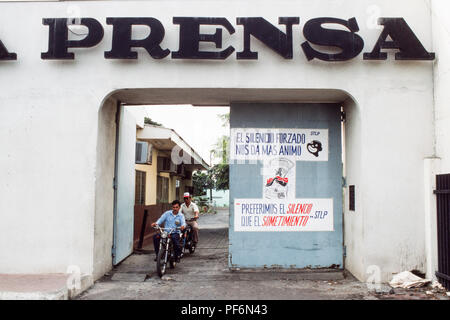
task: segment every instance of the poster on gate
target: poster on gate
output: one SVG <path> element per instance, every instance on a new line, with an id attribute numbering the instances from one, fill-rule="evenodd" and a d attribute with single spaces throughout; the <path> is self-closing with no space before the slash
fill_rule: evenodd
<path id="1" fill-rule="evenodd" d="M 230 138 L 230 160 L 270 160 L 279 158 L 283 158 L 289 161 L 328 161 L 329 146 L 328 145 L 328 129 L 271 128 L 232 128 Z"/>
<path id="2" fill-rule="evenodd" d="M 314 231 L 334 231 L 333 216 L 333 198 L 328 199 L 293 199 L 286 201 L 263 199 L 234 199 L 234 231 L 259 232 Z"/>
<path id="3" fill-rule="evenodd" d="M 295 162 L 283 157 L 262 161 L 263 188 L 262 193 L 264 199 L 283 200 L 295 198 L 296 176 L 296 166 Z"/>

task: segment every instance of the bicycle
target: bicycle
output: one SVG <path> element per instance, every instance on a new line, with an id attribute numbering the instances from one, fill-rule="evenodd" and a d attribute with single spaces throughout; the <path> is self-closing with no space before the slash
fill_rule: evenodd
<path id="1" fill-rule="evenodd" d="M 160 235 L 159 250 L 156 261 L 157 272 L 160 278 L 166 273 L 167 264 L 168 262 L 171 269 L 175 268 L 176 264 L 176 258 L 172 240 L 171 235 L 175 230 L 180 230 L 180 227 L 174 228 L 162 228 L 158 225 L 154 227 Z"/>

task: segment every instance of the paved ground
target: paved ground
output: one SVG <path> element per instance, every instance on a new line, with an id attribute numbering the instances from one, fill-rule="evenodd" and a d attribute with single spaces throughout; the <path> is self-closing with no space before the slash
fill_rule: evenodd
<path id="1" fill-rule="evenodd" d="M 160 279 L 156 273 L 156 264 L 153 260 L 155 253 L 137 254 L 132 255 L 103 278 L 96 282 L 94 286 L 77 298 L 81 300 L 100 299 L 222 299 L 247 299 L 251 300 L 262 299 L 298 300 L 303 299 L 363 299 L 367 300 L 382 299 L 428 299 L 435 298 L 425 294 L 424 288 L 417 291 L 399 291 L 395 294 L 377 294 L 369 292 L 367 286 L 355 279 L 352 275 L 334 270 L 293 272 L 289 271 L 268 271 L 260 272 L 242 271 L 230 271 L 227 264 L 228 246 L 228 212 L 220 210 L 217 214 L 205 215 L 200 218 L 200 239 L 199 246 L 192 256 L 188 252 L 175 269 L 169 269 L 166 275 Z M 147 246 L 147 250 L 153 249 Z"/>
<path id="2" fill-rule="evenodd" d="M 67 299 L 69 295 L 66 285 L 68 277 L 68 274 L 40 274 L 36 275 L 22 274 L 0 274 L 0 300 L 36 300 L 34 299 L 43 300 L 60 300 Z"/>

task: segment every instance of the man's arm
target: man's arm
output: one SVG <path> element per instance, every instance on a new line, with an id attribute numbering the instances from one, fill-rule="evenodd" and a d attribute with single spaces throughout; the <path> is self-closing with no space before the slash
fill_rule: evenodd
<path id="1" fill-rule="evenodd" d="M 199 210 L 198 206 L 194 203 L 193 202 L 194 207 L 193 205 L 194 213 L 194 218 L 198 219 L 199 217 Z"/>
<path id="2" fill-rule="evenodd" d="M 185 217 L 183 213 L 179 213 L 181 214 L 181 220 L 182 226 L 184 229 L 187 225 L 185 219 Z"/>
<path id="3" fill-rule="evenodd" d="M 165 214 L 164 212 L 162 216 L 161 214 L 161 216 L 156 222 L 151 225 L 153 226 L 160 225 L 165 222 L 167 214 L 166 216 L 167 211 L 166 213 L 165 211 Z"/>

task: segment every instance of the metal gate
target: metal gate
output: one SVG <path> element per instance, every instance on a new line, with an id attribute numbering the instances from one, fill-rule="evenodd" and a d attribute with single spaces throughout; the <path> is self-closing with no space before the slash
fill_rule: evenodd
<path id="1" fill-rule="evenodd" d="M 259 104 L 231 103 L 230 114 L 231 140 L 230 144 L 232 163 L 230 167 L 230 197 L 229 266 L 243 268 L 319 268 L 326 267 L 343 268 L 342 205 L 341 109 L 339 104 L 320 104 L 314 103 L 302 104 L 265 103 Z M 305 137 L 305 142 L 301 139 L 291 145 L 296 147 L 298 158 L 286 155 L 283 148 L 273 147 L 274 153 L 269 152 L 270 145 L 275 145 L 278 138 L 280 142 L 282 137 Z M 241 160 L 235 155 L 240 154 L 254 154 L 255 158 Z M 266 145 L 260 143 L 263 156 L 259 156 L 255 146 L 260 141 L 267 141 Z M 276 159 L 274 167 L 271 158 L 265 159 L 268 153 Z M 308 213 L 298 208 L 317 208 Z"/>
<path id="2" fill-rule="evenodd" d="M 438 251 L 438 271 L 435 273 L 439 281 L 447 290 L 450 290 L 450 235 L 449 237 L 450 229 L 450 174 L 446 174 L 442 175 L 437 175 L 436 180 L 436 190 L 433 192 L 436 194 L 437 202 L 437 221 Z"/>

